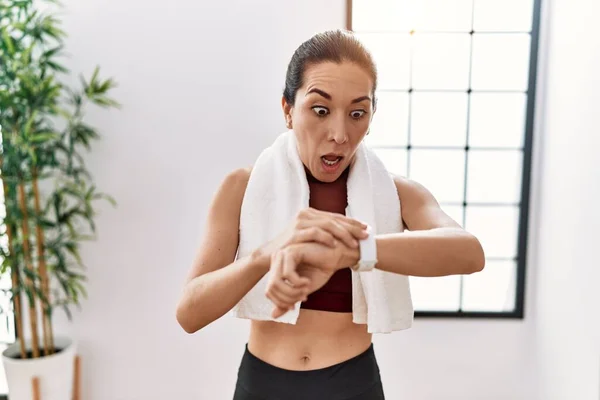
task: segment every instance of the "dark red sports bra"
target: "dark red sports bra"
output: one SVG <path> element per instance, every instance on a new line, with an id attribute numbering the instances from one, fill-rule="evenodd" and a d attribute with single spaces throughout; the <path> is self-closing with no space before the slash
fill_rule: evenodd
<path id="1" fill-rule="evenodd" d="M 327 283 L 322 287 L 308 296 L 306 301 L 301 303 L 301 308 L 334 312 L 352 312 L 352 280 L 350 268 L 345 268 L 335 272 Z M 319 210 L 344 214 L 347 204 L 347 180 L 349 169 L 347 169 L 335 182 L 329 183 L 323 183 L 312 176 L 308 170 L 306 170 L 307 178 L 310 190 L 310 199 L 309 206 Z"/>

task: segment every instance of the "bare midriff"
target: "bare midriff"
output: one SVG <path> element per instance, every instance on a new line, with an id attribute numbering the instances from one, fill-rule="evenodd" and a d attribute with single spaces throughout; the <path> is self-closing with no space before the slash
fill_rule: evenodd
<path id="1" fill-rule="evenodd" d="M 296 324 L 291 324 L 269 321 L 252 321 L 248 350 L 258 358 L 270 364 L 283 369 L 294 370 L 311 370 L 323 368 L 343 362 L 356 356 L 367 350 L 371 343 L 371 334 L 367 332 L 366 325 L 353 323 L 351 313 L 341 313 L 301 309 Z"/>

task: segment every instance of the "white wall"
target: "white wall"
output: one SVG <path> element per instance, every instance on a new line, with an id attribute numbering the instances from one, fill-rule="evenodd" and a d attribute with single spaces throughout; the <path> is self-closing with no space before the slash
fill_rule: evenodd
<path id="1" fill-rule="evenodd" d="M 231 169 L 249 164 L 284 127 L 279 105 L 286 65 L 296 45 L 317 31 L 344 26 L 344 1 L 222 1 L 177 0 L 169 4 L 163 1 L 123 0 L 116 2 L 63 0 L 67 7 L 65 28 L 69 34 L 70 67 L 76 72 L 89 73 L 98 62 L 105 73 L 115 77 L 121 85 L 115 95 L 125 105 L 121 112 L 90 112 L 90 120 L 101 128 L 105 136 L 88 158 L 99 186 L 119 199 L 119 209 L 106 208 L 99 220 L 100 239 L 87 247 L 84 256 L 89 267 L 89 299 L 71 325 L 63 321 L 59 330 L 72 333 L 81 343 L 84 395 L 86 400 L 230 399 L 248 328 L 246 322 L 226 318 L 191 336 L 184 333 L 175 322 L 174 312 L 180 289 L 201 234 L 209 200 L 221 178 Z M 528 351 L 534 347 L 534 328 L 529 318 L 524 321 L 482 321 L 417 320 L 412 330 L 376 338 L 376 349 L 380 362 L 388 399 L 434 400 L 535 399 L 535 357 Z M 566 220 L 560 224 L 574 234 L 574 224 Z M 562 62 L 570 75 L 574 61 Z M 570 118 L 556 117 L 564 129 Z M 566 208 L 564 200 L 548 211 Z M 574 107 L 557 101 L 554 112 L 563 106 Z M 546 233 L 560 243 L 556 232 Z M 545 227 L 559 227 L 557 222 Z"/>
<path id="2" fill-rule="evenodd" d="M 555 0 L 550 3 L 548 28 L 545 35 L 549 45 L 544 64 L 544 82 L 541 89 L 545 94 L 540 104 L 540 178 L 538 195 L 541 200 L 537 216 L 537 255 L 538 277 L 535 302 L 540 398 L 546 400 L 596 400 L 600 398 L 600 306 L 598 246 L 600 221 L 600 158 L 597 153 L 600 146 L 600 27 L 597 22 L 600 11 L 598 0 Z"/>

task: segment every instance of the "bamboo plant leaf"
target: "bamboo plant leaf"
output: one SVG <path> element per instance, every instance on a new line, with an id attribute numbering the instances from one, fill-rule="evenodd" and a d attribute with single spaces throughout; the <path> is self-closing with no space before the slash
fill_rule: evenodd
<path id="1" fill-rule="evenodd" d="M 56 140 L 59 138 L 59 134 L 52 132 L 40 132 L 35 134 L 30 137 L 30 142 L 35 143 L 40 143 L 47 142 L 52 140 Z"/>
<path id="2" fill-rule="evenodd" d="M 85 120 L 85 111 L 89 105 L 102 107 L 121 107 L 110 95 L 117 84 L 113 78 L 102 79 L 99 66 L 95 68 L 88 81 L 81 77 L 82 87 L 73 88 L 63 83 L 59 76 L 70 72 L 63 62 L 66 34 L 58 17 L 34 6 L 33 0 L 0 0 L 0 177 L 4 186 L 4 216 L 0 230 L 0 273 L 9 275 L 14 284 L 10 289 L 12 301 L 18 301 L 21 296 L 44 306 L 45 314 L 51 318 L 54 307 L 62 307 L 71 320 L 70 306 L 79 306 L 87 294 L 85 287 L 84 261 L 80 251 L 80 243 L 94 239 L 96 211 L 94 201 L 105 200 L 114 205 L 116 201 L 96 188 L 85 163 L 84 150 L 91 150 L 93 143 L 100 138 L 100 131 Z M 20 198 L 21 192 L 25 193 L 24 202 Z M 46 271 L 39 269 L 45 264 Z"/>
<path id="3" fill-rule="evenodd" d="M 8 55 L 13 56 L 15 53 L 15 46 L 13 40 L 13 38 L 9 34 L 7 29 L 3 27 L 2 32 L 2 36 L 3 44 L 8 54 Z"/>

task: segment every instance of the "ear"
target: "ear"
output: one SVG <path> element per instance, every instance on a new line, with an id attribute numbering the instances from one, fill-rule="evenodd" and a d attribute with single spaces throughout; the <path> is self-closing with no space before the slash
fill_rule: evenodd
<path id="1" fill-rule="evenodd" d="M 292 114 L 293 106 L 289 105 L 284 96 L 282 96 L 282 108 L 287 128 L 290 129 L 293 127 L 292 118 Z"/>

